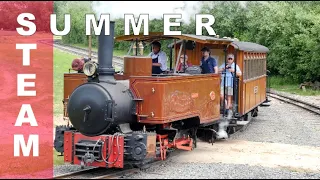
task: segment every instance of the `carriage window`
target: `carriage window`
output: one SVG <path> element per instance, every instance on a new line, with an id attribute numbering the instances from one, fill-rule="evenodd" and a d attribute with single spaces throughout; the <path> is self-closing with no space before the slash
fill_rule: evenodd
<path id="1" fill-rule="evenodd" d="M 261 72 L 259 68 L 259 59 L 255 59 L 255 63 L 256 67 L 255 66 L 256 72 L 255 77 L 259 76 L 260 72 Z"/>
<path id="2" fill-rule="evenodd" d="M 247 78 L 247 65 L 246 67 L 247 62 L 248 61 L 244 60 L 244 64 L 243 68 L 244 66 L 243 70 L 244 68 L 243 73 L 243 79 L 246 80 Z"/>
<path id="3" fill-rule="evenodd" d="M 253 64 L 253 70 L 252 68 L 253 74 L 252 73 L 253 77 L 257 77 L 257 70 L 258 72 L 257 65 L 257 60 L 255 59 L 252 60 Z M 253 57 L 254 59 L 254 56 Z"/>
<path id="4" fill-rule="evenodd" d="M 248 80 L 250 77 L 250 65 L 249 67 L 250 63 L 248 59 L 247 59 L 246 63 L 247 61 L 246 65 L 246 69 L 247 73 L 246 71 L 247 77 Z"/>
<path id="5" fill-rule="evenodd" d="M 266 61 L 265 57 L 261 54 L 254 54 L 256 55 L 250 54 L 248 54 L 244 56 L 244 68 L 243 76 L 244 80 L 252 79 L 256 77 L 260 77 L 261 76 L 266 75 Z"/>
<path id="6" fill-rule="evenodd" d="M 253 78 L 252 77 L 254 72 L 252 71 L 253 65 L 253 60 L 251 59 L 249 59 L 249 79 Z"/>

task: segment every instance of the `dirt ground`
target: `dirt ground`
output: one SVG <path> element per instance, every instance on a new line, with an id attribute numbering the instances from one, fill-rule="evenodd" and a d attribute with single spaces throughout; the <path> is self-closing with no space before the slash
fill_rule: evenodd
<path id="1" fill-rule="evenodd" d="M 178 155 L 171 156 L 172 161 L 178 163 L 215 163 L 238 164 L 244 164 L 252 166 L 261 166 L 275 168 L 283 168 L 299 172 L 320 172 L 320 148 L 314 147 L 274 143 L 266 143 L 235 140 L 226 140 L 222 141 L 218 141 L 212 145 L 208 143 L 200 141 L 198 143 L 198 147 L 194 150 L 190 152 L 184 151 L 173 152 Z"/>

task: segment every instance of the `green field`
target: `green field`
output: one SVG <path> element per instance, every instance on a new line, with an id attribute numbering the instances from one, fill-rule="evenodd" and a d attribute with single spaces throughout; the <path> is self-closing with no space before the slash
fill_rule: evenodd
<path id="1" fill-rule="evenodd" d="M 68 73 L 69 72 L 69 68 L 71 68 L 71 63 L 73 59 L 77 57 L 76 55 L 70 54 L 54 48 L 54 125 L 56 125 L 58 118 L 62 118 L 63 110 L 63 106 L 62 102 L 63 98 L 63 79 L 64 73 Z M 53 155 L 54 161 L 54 165 L 60 165 L 64 163 L 63 160 L 63 156 L 56 156 L 60 154 L 54 150 L 54 154 Z"/>
<path id="2" fill-rule="evenodd" d="M 296 83 L 289 79 L 286 79 L 282 77 L 278 76 L 273 76 L 275 77 L 270 77 L 270 86 L 271 88 L 276 90 L 299 95 L 306 96 L 311 96 L 320 95 L 320 91 L 313 90 L 309 88 L 306 88 L 306 92 L 301 89 L 299 89 L 299 83 Z"/>
<path id="3" fill-rule="evenodd" d="M 62 102 L 63 98 L 63 84 L 64 78 L 63 80 L 64 74 L 64 73 L 68 73 L 70 68 L 71 68 L 71 64 L 73 60 L 74 59 L 78 57 L 78 56 L 68 53 L 62 51 L 55 48 L 54 51 L 54 115 L 59 115 L 63 113 L 63 106 Z"/>

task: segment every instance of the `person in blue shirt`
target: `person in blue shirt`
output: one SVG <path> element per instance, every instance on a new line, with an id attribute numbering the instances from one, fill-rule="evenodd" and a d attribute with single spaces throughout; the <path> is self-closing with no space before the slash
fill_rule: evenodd
<path id="1" fill-rule="evenodd" d="M 210 49 L 207 47 L 205 47 L 201 49 L 203 56 L 201 59 L 200 66 L 202 70 L 202 74 L 207 74 L 211 73 L 216 74 L 218 73 L 217 61 L 212 57 L 210 55 Z"/>
<path id="2" fill-rule="evenodd" d="M 232 102 L 231 104 L 233 93 L 233 82 L 234 74 L 236 71 L 236 76 L 241 76 L 242 73 L 238 65 L 236 66 L 235 67 L 234 59 L 234 55 L 232 54 L 228 54 L 227 59 L 227 64 L 226 66 L 224 62 L 219 68 L 219 73 L 221 73 L 221 102 L 223 102 L 224 94 L 224 86 L 225 80 L 226 82 L 226 86 L 225 86 L 227 93 L 227 99 L 226 108 L 229 120 L 231 118 L 232 114 L 232 109 L 231 111 L 232 106 Z M 224 78 L 226 77 L 226 80 Z"/>

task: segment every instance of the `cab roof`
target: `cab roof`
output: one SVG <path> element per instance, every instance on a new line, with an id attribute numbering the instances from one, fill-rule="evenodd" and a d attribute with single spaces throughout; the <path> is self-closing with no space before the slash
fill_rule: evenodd
<path id="1" fill-rule="evenodd" d="M 210 43 L 225 44 L 229 44 L 233 41 L 232 40 L 223 38 L 220 38 L 208 36 L 200 36 L 191 34 L 171 35 L 163 35 L 163 33 L 161 32 L 150 32 L 149 35 L 142 35 L 144 34 L 136 35 L 128 35 L 120 36 L 115 38 L 116 41 L 135 41 L 135 40 L 148 42 L 164 40 L 170 39 L 174 39 L 187 40 L 194 41 L 198 43 Z"/>
<path id="2" fill-rule="evenodd" d="M 237 41 L 234 40 L 229 38 L 220 38 L 209 36 L 200 36 L 192 34 L 170 35 L 163 35 L 163 32 L 150 32 L 149 35 L 142 35 L 144 34 L 136 35 L 129 35 L 119 36 L 114 39 L 117 41 L 136 41 L 134 40 L 149 42 L 164 40 L 173 39 L 180 39 L 175 43 L 177 44 L 181 43 L 184 40 L 188 40 L 193 41 L 197 43 L 210 44 L 229 44 L 233 46 L 234 48 L 242 51 L 251 52 L 267 53 L 269 50 L 268 48 L 262 45 L 255 43 L 251 42 Z M 167 46 L 171 48 L 175 45 L 172 43 Z"/>

